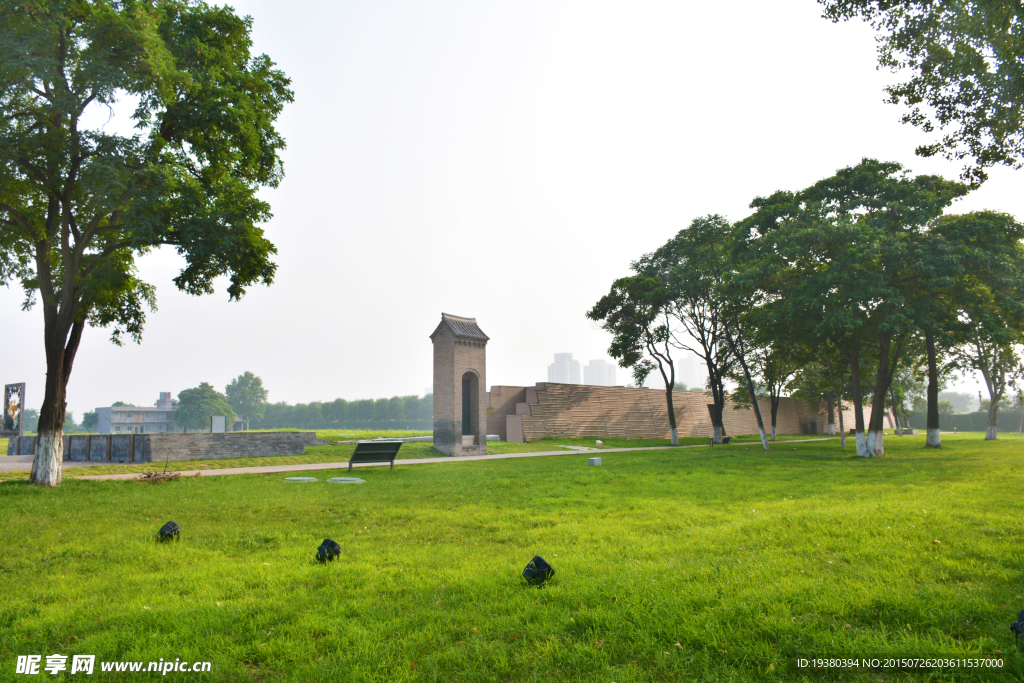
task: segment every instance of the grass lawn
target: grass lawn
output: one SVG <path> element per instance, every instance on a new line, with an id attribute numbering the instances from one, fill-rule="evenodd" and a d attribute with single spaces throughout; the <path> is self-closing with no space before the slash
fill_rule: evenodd
<path id="1" fill-rule="evenodd" d="M 1017 681 L 1024 675 L 1024 659 L 1008 627 L 1023 607 L 1024 439 L 1003 433 L 995 443 L 968 434 L 945 437 L 942 451 L 923 450 L 923 436 L 886 439 L 887 457 L 859 460 L 835 441 L 780 444 L 768 455 L 753 446 L 607 453 L 602 467 L 587 467 L 586 455 L 361 469 L 366 485 L 328 485 L 326 471 L 315 484 L 288 484 L 282 475 L 188 478 L 161 484 L 68 480 L 49 491 L 15 480 L 0 485 L 0 680 L 13 680 L 17 655 L 95 654 L 98 661 L 210 660 L 210 674 L 170 673 L 168 681 L 469 681 L 914 680 Z M 796 657 L 895 655 L 1002 658 L 1003 669 L 960 669 L 950 674 L 844 670 L 841 674 L 797 669 Z M 557 576 L 541 589 L 526 587 L 519 572 L 536 552 L 555 565 Z M 327 536 L 343 545 L 343 559 L 322 567 L 313 561 L 314 548 Z M 156 529 L 171 518 L 183 526 L 180 543 L 154 543 Z M 109 680 L 155 680 L 156 673 L 117 673 Z M 74 680 L 65 673 L 46 680 Z"/>

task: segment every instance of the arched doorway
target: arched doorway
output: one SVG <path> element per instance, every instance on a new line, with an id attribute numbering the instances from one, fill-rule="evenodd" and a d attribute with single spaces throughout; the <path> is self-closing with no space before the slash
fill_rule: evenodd
<path id="1" fill-rule="evenodd" d="M 479 381 L 477 375 L 470 371 L 466 371 L 462 377 L 462 436 L 476 435 L 479 430 Z"/>

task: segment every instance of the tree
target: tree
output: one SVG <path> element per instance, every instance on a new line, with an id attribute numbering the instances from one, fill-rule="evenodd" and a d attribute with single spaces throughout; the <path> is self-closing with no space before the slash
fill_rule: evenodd
<path id="1" fill-rule="evenodd" d="M 84 412 L 81 426 L 85 432 L 93 432 L 96 430 L 98 423 L 98 416 L 96 412 L 90 412 Z"/>
<path id="2" fill-rule="evenodd" d="M 261 378 L 248 371 L 234 379 L 226 388 L 225 393 L 228 401 L 234 410 L 246 423 L 245 427 L 248 431 L 250 420 L 262 420 L 266 409 L 268 393 L 264 387 Z"/>
<path id="3" fill-rule="evenodd" d="M 346 421 L 348 402 L 344 399 L 339 398 L 332 402 L 325 404 L 322 408 L 322 413 L 325 420 L 333 423 Z"/>
<path id="4" fill-rule="evenodd" d="M 957 281 L 957 295 L 954 301 L 963 341 L 953 352 L 955 366 L 962 371 L 980 372 L 990 393 L 989 416 L 986 439 L 997 439 L 999 401 L 1024 373 L 1017 348 L 1024 340 L 1024 227 L 1007 214 L 989 211 L 981 211 L 962 215 L 947 215 L 935 223 L 934 231 L 959 247 L 965 266 Z"/>
<path id="5" fill-rule="evenodd" d="M 233 424 L 235 418 L 235 414 L 226 397 L 214 389 L 210 384 L 203 382 L 198 387 L 181 391 L 178 396 L 178 404 L 173 414 L 174 422 L 186 430 L 203 430 L 209 427 L 213 416 L 224 416 L 228 425 Z"/>
<path id="6" fill-rule="evenodd" d="M 815 358 L 802 363 L 790 384 L 792 391 L 791 396 L 809 402 L 824 402 L 826 406 L 827 418 L 826 435 L 831 436 L 836 435 L 836 411 L 837 397 L 834 392 L 827 368 L 824 363 Z"/>
<path id="7" fill-rule="evenodd" d="M 913 352 L 908 351 L 904 354 L 902 362 L 898 365 L 889 387 L 889 403 L 896 421 L 895 432 L 897 436 L 903 436 L 903 427 L 908 427 L 908 419 L 910 411 L 908 404 L 912 405 L 918 401 L 925 389 L 926 380 L 925 375 L 922 371 L 922 365 L 926 366 L 921 357 L 920 348 L 915 348 Z M 941 415 L 941 403 L 938 408 Z M 903 424 L 899 424 L 902 418 Z"/>
<path id="8" fill-rule="evenodd" d="M 938 141 L 918 148 L 917 153 L 925 157 L 940 154 L 954 160 L 973 159 L 964 170 L 964 178 L 979 183 L 986 178 L 985 168 L 1000 164 L 1020 168 L 1024 162 L 1024 47 L 1019 35 L 1024 19 L 1024 8 L 1018 0 L 944 0 L 938 3 L 919 0 L 819 0 L 825 7 L 825 16 L 836 22 L 861 16 L 880 32 L 878 47 L 879 64 L 896 72 L 910 74 L 909 80 L 886 88 L 891 103 L 911 107 L 902 120 L 931 133 L 937 128 L 945 133 Z"/>
<path id="9" fill-rule="evenodd" d="M 972 394 L 961 392 L 941 391 L 938 395 L 939 403 L 948 403 L 952 408 L 952 414 L 960 414 L 973 412 L 976 399 Z"/>
<path id="10" fill-rule="evenodd" d="M 673 401 L 673 390 L 675 383 L 675 368 L 671 353 L 667 290 L 661 281 L 639 273 L 635 276 L 617 279 L 610 290 L 586 315 L 589 319 L 601 322 L 601 327 L 612 334 L 613 339 L 608 351 L 610 356 L 616 359 L 620 367 L 632 369 L 635 383 L 639 387 L 656 367 L 664 382 L 672 445 L 678 445 L 678 434 Z M 634 271 L 640 271 L 640 265 L 634 264 Z"/>
<path id="11" fill-rule="evenodd" d="M 137 407 L 132 404 L 125 402 L 121 401 L 117 401 L 112 404 L 112 407 Z"/>
<path id="12" fill-rule="evenodd" d="M 24 416 L 24 430 L 26 433 L 31 432 L 36 432 L 37 430 L 38 420 L 39 414 L 37 409 L 26 409 Z"/>
<path id="13" fill-rule="evenodd" d="M 375 419 L 375 405 L 373 399 L 360 399 L 349 404 L 349 409 L 350 419 L 362 422 L 369 422 Z"/>
<path id="14" fill-rule="evenodd" d="M 750 248 L 758 250 L 759 278 L 769 290 L 763 315 L 794 330 L 802 330 L 819 344 L 830 343 L 842 353 L 850 368 L 858 455 L 866 457 L 885 453 L 882 441 L 886 394 L 904 347 L 920 326 L 921 308 L 929 293 L 920 274 L 908 266 L 908 255 L 921 232 L 955 199 L 969 191 L 969 187 L 934 176 L 911 177 L 900 164 L 864 158 L 857 166 L 845 168 L 799 193 L 781 192 L 752 202 L 755 213 L 743 222 Z M 862 384 L 862 371 L 868 362 L 875 367 L 873 386 Z M 871 394 L 871 416 L 865 433 L 862 398 Z"/>
<path id="15" fill-rule="evenodd" d="M 46 378 L 31 482 L 55 487 L 60 482 L 66 389 L 85 326 L 111 327 L 113 343 L 141 338 L 147 308 L 155 310 L 154 287 L 138 278 L 134 259 L 164 244 L 177 250 L 185 264 L 173 283 L 192 295 L 212 293 L 216 277 L 228 276 L 228 299 L 239 300 L 251 284 L 273 282 L 275 249 L 257 225 L 270 217 L 269 205 L 256 196 L 260 187 L 276 187 L 283 173 L 278 153 L 285 145 L 273 125 L 284 104 L 293 99 L 288 80 L 265 55 L 251 57 L 251 19 L 237 17 L 230 8 L 210 6 L 196 0 L 165 0 L 149 3 L 130 0 L 10 0 L 0 4 L 0 284 L 18 280 L 26 293 L 25 308 L 38 301 L 43 307 Z M 91 107 L 111 107 L 128 98 L 136 100 L 134 135 L 122 136 L 86 128 L 81 121 Z"/>
<path id="16" fill-rule="evenodd" d="M 748 350 L 744 359 L 751 376 L 748 384 L 756 384 L 769 399 L 771 426 L 770 441 L 776 441 L 777 431 L 777 416 L 782 397 L 787 390 L 791 381 L 800 369 L 800 365 L 784 341 L 766 347 L 760 346 Z M 740 383 L 745 378 L 736 376 L 734 371 L 734 379 Z M 749 387 L 746 392 L 748 401 L 750 392 Z"/>
<path id="17" fill-rule="evenodd" d="M 637 273 L 662 283 L 669 320 L 664 324 L 672 347 L 690 352 L 704 360 L 708 373 L 708 389 L 713 401 L 711 417 L 714 443 L 720 443 L 724 434 L 723 413 L 726 395 L 724 384 L 735 358 L 727 340 L 722 295 L 723 278 L 731 255 L 731 225 L 722 215 L 711 215 L 697 218 L 656 251 L 641 258 L 633 267 Z"/>

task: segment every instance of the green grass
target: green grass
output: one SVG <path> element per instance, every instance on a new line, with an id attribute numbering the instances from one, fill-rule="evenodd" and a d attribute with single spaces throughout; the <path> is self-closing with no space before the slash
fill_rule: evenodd
<path id="1" fill-rule="evenodd" d="M 586 466 L 586 455 L 361 469 L 364 486 L 326 484 L 335 471 L 320 472 L 315 484 L 290 484 L 281 475 L 192 478 L 161 484 L 69 480 L 53 491 L 15 481 L 0 484 L 0 680 L 12 679 L 17 654 L 95 654 L 99 660 L 210 660 L 211 674 L 171 673 L 173 680 L 264 681 L 546 681 L 835 680 L 840 677 L 798 670 L 793 660 L 801 655 L 1001 655 L 1003 670 L 958 670 L 955 681 L 1021 680 L 1024 662 L 1007 627 L 1024 605 L 1022 578 L 1024 440 L 1009 434 L 987 443 L 976 435 L 945 436 L 942 451 L 924 451 L 922 436 L 887 439 L 885 459 L 857 459 L 833 441 L 779 445 L 767 455 L 755 447 L 607 453 L 602 468 Z M 545 556 L 558 570 L 555 579 L 541 589 L 527 587 L 518 574 L 535 552 Z M 312 562 L 313 550 L 325 536 L 341 542 L 344 558 L 325 567 Z M 928 680 L 928 674 L 843 671 L 842 680 Z M 153 541 L 156 529 L 170 518 L 183 525 L 182 541 L 161 546 Z M 110 680 L 153 680 L 154 674 L 120 674 Z"/>

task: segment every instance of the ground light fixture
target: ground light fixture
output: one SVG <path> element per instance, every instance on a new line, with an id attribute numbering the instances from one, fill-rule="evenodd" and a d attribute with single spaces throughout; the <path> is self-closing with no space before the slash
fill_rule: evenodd
<path id="1" fill-rule="evenodd" d="M 330 539 L 325 539 L 317 549 L 316 558 L 318 562 L 323 563 L 332 561 L 336 556 L 340 555 L 342 548 L 338 543 Z"/>
<path id="2" fill-rule="evenodd" d="M 158 533 L 158 540 L 163 541 L 180 540 L 180 527 L 175 521 L 169 521 L 161 527 Z"/>
<path id="3" fill-rule="evenodd" d="M 1018 615 L 1018 621 L 1013 623 L 1010 627 L 1011 631 L 1016 634 L 1015 641 L 1019 642 L 1021 636 L 1024 635 L 1024 609 Z"/>
<path id="4" fill-rule="evenodd" d="M 522 574 L 529 584 L 538 586 L 544 583 L 544 582 L 555 575 L 555 569 L 539 555 L 535 555 L 532 560 L 528 563 Z"/>

